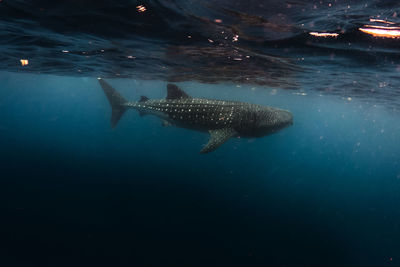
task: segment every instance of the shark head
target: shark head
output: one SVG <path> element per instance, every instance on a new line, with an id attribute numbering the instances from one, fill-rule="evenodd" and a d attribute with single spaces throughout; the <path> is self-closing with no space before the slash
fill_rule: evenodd
<path id="1" fill-rule="evenodd" d="M 257 110 L 255 116 L 254 134 L 257 136 L 264 136 L 269 134 L 274 133 L 293 124 L 293 117 L 292 113 L 286 110 L 274 108 L 267 108 Z"/>
<path id="2" fill-rule="evenodd" d="M 250 109 L 244 114 L 242 122 L 237 130 L 240 135 L 247 137 L 259 137 L 271 134 L 276 132 L 293 124 L 293 115 L 289 111 L 270 107 L 265 107 L 256 105 L 256 106 Z"/>

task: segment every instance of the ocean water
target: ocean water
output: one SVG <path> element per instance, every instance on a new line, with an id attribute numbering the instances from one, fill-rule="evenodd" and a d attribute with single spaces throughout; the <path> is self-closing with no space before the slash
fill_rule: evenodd
<path id="1" fill-rule="evenodd" d="M 0 266 L 314 266 L 400 266 L 400 38 L 400 4 L 396 1 L 259 1 L 194 0 L 186 1 L 50 1 L 2 0 L 0 4 L 0 228 Z M 111 108 L 96 78 L 101 76 L 128 99 L 135 102 L 143 95 L 153 99 L 166 98 L 166 84 L 175 83 L 191 96 L 247 102 L 291 110 L 295 124 L 272 135 L 260 138 L 232 138 L 210 154 L 198 154 L 210 136 L 205 133 L 163 125 L 155 116 L 140 116 L 135 110 L 128 110 L 113 130 L 110 125 Z M 29 60 L 23 67 L 21 60 Z"/>

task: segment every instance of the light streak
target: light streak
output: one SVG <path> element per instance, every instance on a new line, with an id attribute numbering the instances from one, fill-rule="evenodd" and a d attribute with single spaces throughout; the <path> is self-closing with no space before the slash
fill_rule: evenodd
<path id="1" fill-rule="evenodd" d="M 137 11 L 140 13 L 142 13 L 146 11 L 147 10 L 145 6 L 143 5 L 138 5 L 140 6 L 136 6 Z"/>
<path id="2" fill-rule="evenodd" d="M 396 24 L 394 22 L 386 21 L 387 20 L 376 19 L 370 18 L 369 21 L 372 22 L 377 22 L 389 24 Z"/>
<path id="3" fill-rule="evenodd" d="M 308 33 L 313 36 L 320 37 L 336 37 L 340 34 L 336 33 L 325 33 L 313 32 Z"/>
<path id="4" fill-rule="evenodd" d="M 380 27 L 379 28 L 373 27 L 375 28 L 359 28 L 360 31 L 367 34 L 371 35 L 375 37 L 388 38 L 400 38 L 400 30 L 395 27 L 397 29 L 391 29 L 394 27 L 388 27 L 384 28 Z"/>

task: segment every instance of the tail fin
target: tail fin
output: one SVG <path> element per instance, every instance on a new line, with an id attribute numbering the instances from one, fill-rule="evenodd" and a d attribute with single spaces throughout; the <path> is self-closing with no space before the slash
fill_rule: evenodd
<path id="1" fill-rule="evenodd" d="M 127 109 L 127 108 L 123 105 L 128 102 L 125 98 L 121 95 L 112 87 L 106 82 L 102 79 L 98 78 L 100 84 L 103 90 L 107 97 L 112 109 L 111 121 L 111 125 L 113 129 L 115 127 L 122 116 Z"/>

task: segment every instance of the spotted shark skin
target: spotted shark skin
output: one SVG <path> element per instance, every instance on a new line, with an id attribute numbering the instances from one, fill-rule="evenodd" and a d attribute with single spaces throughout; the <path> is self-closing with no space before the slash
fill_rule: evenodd
<path id="1" fill-rule="evenodd" d="M 99 82 L 109 101 L 112 108 L 111 124 L 114 128 L 125 111 L 129 109 L 134 109 L 138 110 L 141 116 L 149 114 L 157 116 L 167 124 L 178 127 L 201 131 L 209 132 L 211 137 L 209 141 L 199 153 L 207 153 L 213 151 L 229 139 L 236 136 L 247 137 L 258 137 L 268 135 L 286 127 L 293 123 L 293 117 L 291 113 L 285 110 L 248 103 L 233 101 L 228 101 L 198 98 L 192 98 L 174 84 L 168 84 L 167 89 L 167 95 L 166 99 L 150 99 L 142 96 L 139 102 L 129 102 L 122 97 L 119 93 L 106 82 L 99 77 Z"/>

